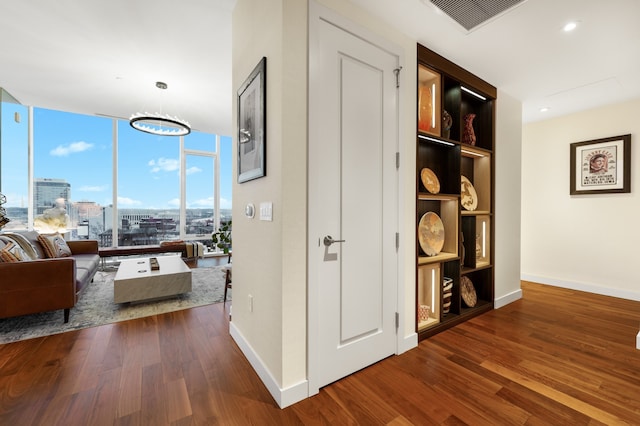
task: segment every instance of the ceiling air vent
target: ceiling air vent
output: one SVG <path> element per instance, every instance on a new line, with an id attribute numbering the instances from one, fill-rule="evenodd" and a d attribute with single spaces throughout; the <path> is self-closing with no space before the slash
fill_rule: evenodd
<path id="1" fill-rule="evenodd" d="M 522 3 L 527 0 L 430 0 L 432 4 L 448 15 L 467 30 L 470 31 L 474 28 L 503 13 L 509 9 Z"/>

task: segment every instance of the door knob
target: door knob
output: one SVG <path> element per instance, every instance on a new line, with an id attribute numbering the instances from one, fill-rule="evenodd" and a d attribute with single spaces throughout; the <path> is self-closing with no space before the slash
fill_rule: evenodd
<path id="1" fill-rule="evenodd" d="M 325 236 L 323 241 L 325 246 L 328 247 L 332 245 L 334 243 L 341 243 L 347 241 L 345 240 L 335 240 L 330 236 Z"/>

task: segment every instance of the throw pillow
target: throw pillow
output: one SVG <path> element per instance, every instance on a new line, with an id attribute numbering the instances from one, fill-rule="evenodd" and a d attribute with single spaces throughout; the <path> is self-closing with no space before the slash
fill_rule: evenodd
<path id="1" fill-rule="evenodd" d="M 11 241 L 5 245 L 0 251 L 0 261 L 3 262 L 9 263 L 14 262 L 19 262 L 20 260 L 13 254 L 11 250 L 15 247 L 19 247 L 19 246 Z"/>
<path id="2" fill-rule="evenodd" d="M 19 244 L 8 237 L 0 236 L 0 240 L 3 244 L 2 250 L 3 250 L 9 253 L 19 261 L 33 260 L 22 248 Z"/>
<path id="3" fill-rule="evenodd" d="M 69 247 L 63 237 L 58 233 L 53 234 L 40 234 L 38 237 L 39 242 L 40 242 L 49 258 L 68 257 L 72 255 L 72 253 Z"/>
<path id="4" fill-rule="evenodd" d="M 39 258 L 38 252 L 29 239 L 27 239 L 24 235 L 17 233 L 12 232 L 8 232 L 4 234 L 6 238 L 12 240 L 20 246 L 24 251 L 28 257 L 28 259 L 22 259 L 25 260 L 34 260 Z"/>
<path id="5" fill-rule="evenodd" d="M 0 235 L 0 250 L 2 249 L 8 244 L 13 241 L 11 239 L 1 234 Z"/>

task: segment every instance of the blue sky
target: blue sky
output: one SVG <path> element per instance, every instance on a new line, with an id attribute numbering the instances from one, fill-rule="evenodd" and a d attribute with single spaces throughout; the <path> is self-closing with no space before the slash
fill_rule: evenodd
<path id="1" fill-rule="evenodd" d="M 46 178 L 63 179 L 70 183 L 72 201 L 93 201 L 101 205 L 112 204 L 112 119 L 34 108 L 34 178 Z M 118 120 L 118 208 L 139 208 L 174 209 L 179 207 L 179 194 L 180 146 L 178 137 L 163 137 L 148 134 L 132 129 L 126 120 Z M 2 103 L 2 191 L 7 197 L 7 206 L 21 206 L 27 200 L 27 142 L 28 120 L 26 107 L 7 103 Z M 212 207 L 213 160 L 209 157 L 187 155 L 187 208 Z M 220 194 L 222 210 L 231 208 L 232 166 L 231 137 L 221 137 L 220 177 L 221 183 Z M 185 149 L 213 152 L 215 148 L 215 135 L 193 132 L 185 138 Z M 16 110 L 21 115 L 19 124 L 15 119 Z"/>

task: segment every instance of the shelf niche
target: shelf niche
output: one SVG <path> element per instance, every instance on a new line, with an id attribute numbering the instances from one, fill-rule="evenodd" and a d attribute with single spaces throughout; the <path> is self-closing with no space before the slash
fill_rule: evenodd
<path id="1" fill-rule="evenodd" d="M 462 230 L 464 250 L 465 254 L 463 264 L 463 268 L 477 269 L 477 268 L 486 267 L 491 265 L 491 218 L 487 215 L 471 216 L 462 217 Z"/>
<path id="2" fill-rule="evenodd" d="M 421 138 L 418 138 L 417 172 L 418 192 L 428 192 L 421 180 L 421 172 L 423 168 L 428 168 L 432 170 L 438 178 L 440 185 L 440 190 L 439 194 L 449 194 L 456 195 L 460 193 L 460 187 L 459 183 L 445 178 L 453 172 L 460 172 L 460 145 L 448 145 Z"/>
<path id="3" fill-rule="evenodd" d="M 418 73 L 418 130 L 423 133 L 440 136 L 442 126 L 441 119 L 441 77 L 439 73 L 425 66 L 419 66 Z"/>
<path id="4" fill-rule="evenodd" d="M 476 142 L 475 146 L 481 148 L 491 150 L 493 143 L 493 101 L 484 95 L 476 94 L 486 98 L 482 100 L 472 95 L 462 89 L 467 86 L 461 86 L 461 98 L 460 109 L 461 121 L 461 133 L 464 128 L 464 117 L 468 114 L 475 114 L 473 121 L 473 126 L 476 138 Z M 468 89 L 475 92 L 476 93 L 475 89 Z"/>
<path id="5" fill-rule="evenodd" d="M 468 277 L 471 281 L 475 290 L 477 298 L 476 306 L 469 308 L 463 302 L 460 311 L 461 315 L 467 315 L 474 314 L 476 311 L 481 310 L 485 311 L 493 308 L 493 268 L 484 268 L 463 274 Z"/>
<path id="6" fill-rule="evenodd" d="M 418 308 L 417 321 L 419 330 L 423 330 L 440 323 L 440 293 L 438 289 L 442 284 L 440 264 L 421 265 L 418 269 L 418 281 L 417 292 Z M 426 306 L 429 314 L 425 315 Z"/>
<path id="7" fill-rule="evenodd" d="M 462 210 L 462 214 L 487 214 L 491 211 L 492 199 L 491 195 L 492 191 L 492 172 L 492 158 L 491 153 L 468 146 L 462 145 L 461 149 L 460 166 L 461 174 L 469 179 L 473 186 L 477 195 L 478 204 L 476 209 L 472 211 Z"/>
<path id="8" fill-rule="evenodd" d="M 444 242 L 442 250 L 438 254 L 431 256 L 427 256 L 420 246 L 418 240 L 418 264 L 434 263 L 457 258 L 458 254 L 459 224 L 458 217 L 458 197 L 441 199 L 437 197 L 429 198 L 424 198 L 420 196 L 417 201 L 418 206 L 417 211 L 418 215 L 416 224 L 418 224 L 423 215 L 428 212 L 432 212 L 438 215 L 442 221 L 444 228 Z"/>

